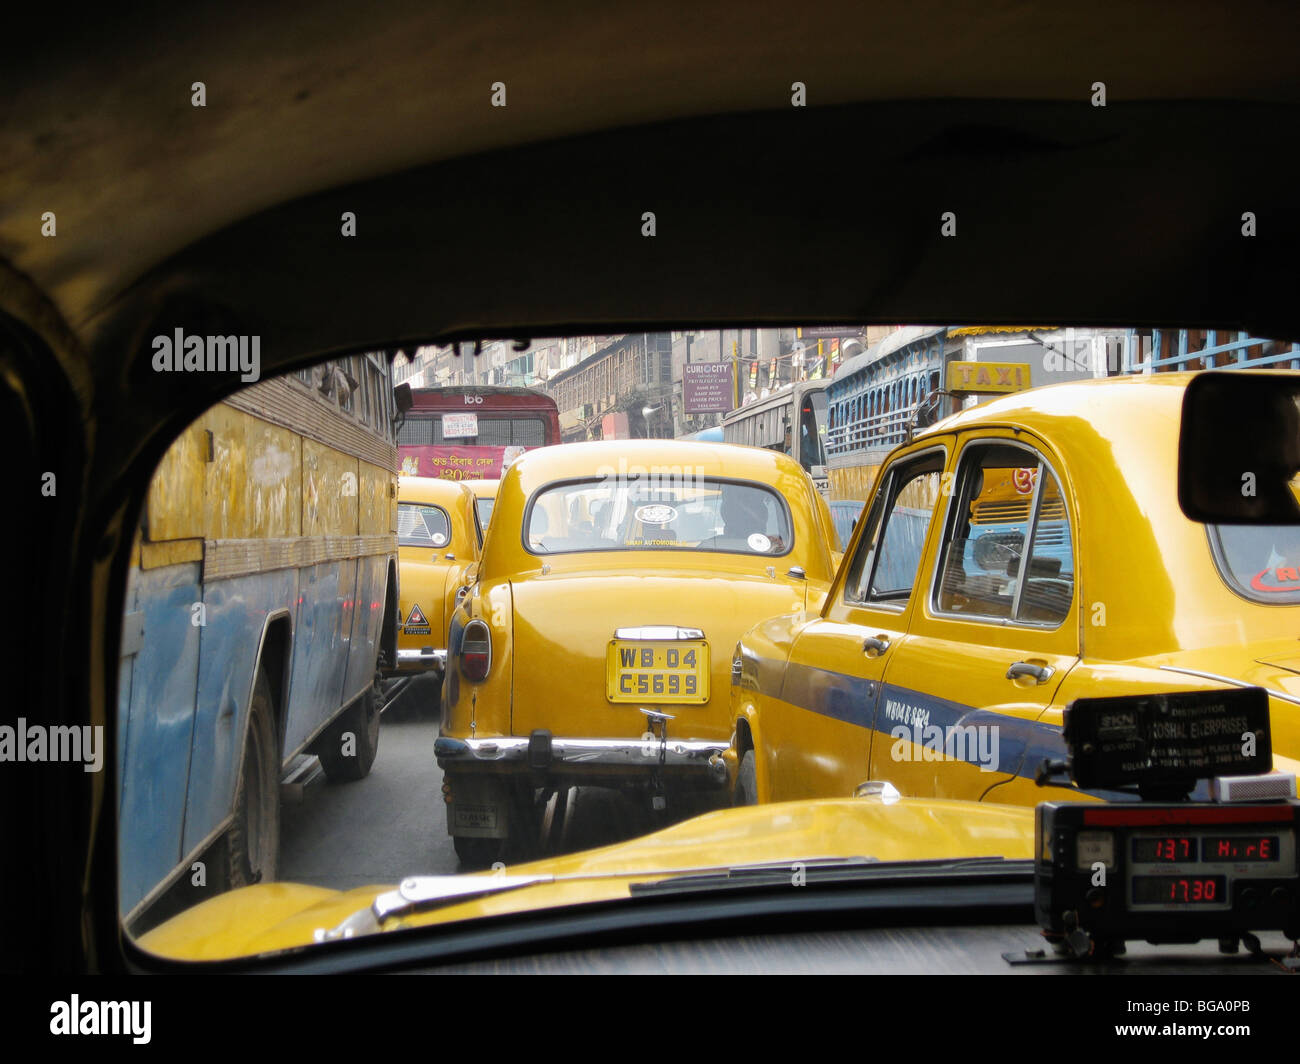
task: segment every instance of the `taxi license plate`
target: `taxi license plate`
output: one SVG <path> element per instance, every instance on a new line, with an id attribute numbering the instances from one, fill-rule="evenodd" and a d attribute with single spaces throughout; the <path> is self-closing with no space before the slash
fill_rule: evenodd
<path id="1" fill-rule="evenodd" d="M 709 648 L 705 640 L 662 641 L 614 640 L 609 641 L 607 656 L 607 699 L 616 703 L 650 703 L 705 704 L 709 698 Z"/>

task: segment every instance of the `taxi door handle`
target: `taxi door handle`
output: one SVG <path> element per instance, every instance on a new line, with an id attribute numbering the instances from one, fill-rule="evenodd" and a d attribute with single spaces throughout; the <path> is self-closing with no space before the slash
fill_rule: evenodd
<path id="1" fill-rule="evenodd" d="M 1032 677 L 1040 684 L 1047 682 L 1056 671 L 1050 666 L 1041 666 L 1023 661 L 1013 663 L 1008 669 L 1005 677 L 1010 680 L 1014 680 L 1024 677 Z"/>
<path id="2" fill-rule="evenodd" d="M 863 646 L 863 652 L 870 654 L 873 650 L 875 653 L 873 656 L 881 654 L 888 650 L 890 644 L 888 638 L 884 636 L 870 636 L 864 639 Z"/>

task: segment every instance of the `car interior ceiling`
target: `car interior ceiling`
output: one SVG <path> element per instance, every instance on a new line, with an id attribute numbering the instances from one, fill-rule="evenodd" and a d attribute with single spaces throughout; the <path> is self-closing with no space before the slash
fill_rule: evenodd
<path id="1" fill-rule="evenodd" d="M 1233 19 L 1215 36 L 1217 13 L 1154 2 L 1127 5 L 1121 34 L 1086 3 L 1061 14 L 1048 2 L 955 15 L 951 36 L 931 38 L 950 6 L 931 0 L 899 9 L 842 4 L 793 27 L 787 5 L 765 0 L 711 20 L 687 3 L 658 4 L 653 15 L 614 7 L 577 28 L 577 10 L 467 9 L 448 26 L 435 8 L 395 8 L 356 33 L 343 3 L 316 5 L 309 34 L 291 32 L 301 6 L 247 15 L 242 4 L 97 12 L 0 70 L 3 211 L 0 215 L 0 360 L 5 372 L 3 433 L 19 484 L 57 473 L 57 496 L 18 492 L 4 532 L 7 557 L 33 560 L 14 568 L 11 601 L 36 605 L 9 646 L 14 704 L 43 704 L 58 723 L 113 723 L 115 657 L 132 524 L 155 465 L 178 431 L 240 383 L 234 376 L 154 373 L 147 338 L 171 329 L 260 335 L 263 377 L 343 352 L 440 340 L 810 322 L 1203 324 L 1300 339 L 1297 89 L 1292 52 L 1300 9 L 1281 4 L 1264 17 Z M 2 882 L 11 948 L 34 968 L 119 967 L 112 764 L 98 775 L 10 766 L 3 778 L 5 849 L 31 872 Z M 512 94 L 502 115 L 486 103 L 496 67 Z M 201 67 L 209 92 L 206 110 L 191 109 L 188 88 Z M 41 239 L 38 218 L 59 211 L 58 237 Z M 794 80 L 808 82 L 810 107 L 789 106 Z M 1106 107 L 1089 105 L 1094 80 L 1111 86 Z M 627 57 L 620 80 L 607 74 L 610 52 Z M 40 41 L 44 33 L 14 22 L 13 38 Z M 357 236 L 340 236 L 343 212 L 356 214 Z M 955 213 L 957 236 L 940 235 L 942 212 Z M 1257 236 L 1242 237 L 1244 211 L 1258 218 Z M 641 236 L 645 211 L 656 213 L 656 236 Z M 772 46 L 774 26 L 786 26 L 785 52 Z M 1042 16 L 1041 30 L 1025 30 L 1025 12 Z"/>

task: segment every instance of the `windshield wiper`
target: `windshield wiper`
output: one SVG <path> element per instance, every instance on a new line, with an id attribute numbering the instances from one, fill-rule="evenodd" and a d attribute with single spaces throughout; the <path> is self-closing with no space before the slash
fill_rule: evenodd
<path id="1" fill-rule="evenodd" d="M 1022 878 L 1033 874 L 1033 861 L 995 857 L 978 857 L 900 862 L 881 862 L 874 857 L 823 857 L 733 866 L 715 866 L 683 870 L 639 870 L 563 875 L 458 875 L 406 877 L 396 890 L 378 895 L 372 905 L 353 914 L 331 929 L 317 929 L 314 936 L 317 943 L 377 933 L 388 919 L 543 884 L 665 876 L 657 881 L 630 883 L 629 894 L 689 892 L 811 884 L 879 882 L 936 878 Z"/>
<path id="2" fill-rule="evenodd" d="M 379 932 L 387 919 L 463 901 L 555 881 L 556 877 L 550 875 L 502 876 L 448 875 L 444 876 L 414 876 L 403 879 L 397 890 L 378 895 L 372 905 L 349 916 L 333 929 L 317 929 L 314 934 L 315 941 L 322 942 Z"/>
<path id="3" fill-rule="evenodd" d="M 1031 859 L 1010 859 L 998 856 L 947 859 L 885 862 L 870 858 L 848 858 L 740 866 L 717 872 L 690 873 L 648 883 L 632 883 L 628 890 L 633 894 L 665 893 L 814 885 L 878 883 L 892 883 L 940 878 L 945 881 L 975 879 L 1022 880 L 1033 875 L 1034 863 Z"/>

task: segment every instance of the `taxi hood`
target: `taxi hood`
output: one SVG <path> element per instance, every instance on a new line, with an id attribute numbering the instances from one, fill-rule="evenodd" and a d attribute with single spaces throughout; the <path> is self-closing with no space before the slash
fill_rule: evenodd
<path id="1" fill-rule="evenodd" d="M 629 886 L 691 872 L 747 865 L 789 863 L 794 876 L 800 863 L 826 858 L 868 858 L 886 862 L 998 856 L 1014 859 L 1033 858 L 1034 814 L 1032 809 L 952 800 L 867 798 L 812 800 L 724 810 L 700 816 L 644 837 L 607 847 L 510 867 L 501 874 L 511 877 L 550 875 L 554 880 L 390 919 L 385 930 L 438 924 L 630 897 Z M 188 960 L 218 960 L 314 944 L 317 930 L 334 928 L 393 887 L 370 886 L 342 892 L 295 884 L 269 883 L 229 891 L 173 918 L 139 938 L 140 947 L 164 956 Z M 495 871 L 456 878 L 492 880 Z"/>

